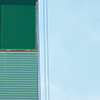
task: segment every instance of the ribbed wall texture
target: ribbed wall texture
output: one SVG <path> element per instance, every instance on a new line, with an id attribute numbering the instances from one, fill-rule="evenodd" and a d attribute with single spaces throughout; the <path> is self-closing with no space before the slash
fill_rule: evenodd
<path id="1" fill-rule="evenodd" d="M 0 55 L 0 100 L 38 100 L 38 53 L 30 52 L 1 52 Z"/>

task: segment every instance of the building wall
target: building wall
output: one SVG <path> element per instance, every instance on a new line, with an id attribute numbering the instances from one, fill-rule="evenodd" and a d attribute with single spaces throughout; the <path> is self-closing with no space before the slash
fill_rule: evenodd
<path id="1" fill-rule="evenodd" d="M 36 0 L 0 0 L 0 49 L 29 49 L 36 50 L 37 48 L 37 44 L 36 40 L 37 42 L 36 31 Z"/>
<path id="2" fill-rule="evenodd" d="M 36 52 L 0 52 L 0 100 L 38 100 L 38 53 Z"/>
<path id="3" fill-rule="evenodd" d="M 0 100 L 36 100 L 40 99 L 38 94 L 40 93 L 39 83 L 39 79 L 38 54 L 38 16 L 37 12 L 38 8 L 37 7 L 36 0 L 0 0 Z"/>

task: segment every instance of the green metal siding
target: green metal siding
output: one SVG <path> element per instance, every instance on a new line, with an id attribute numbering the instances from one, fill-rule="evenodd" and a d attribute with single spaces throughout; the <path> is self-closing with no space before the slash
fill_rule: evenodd
<path id="1" fill-rule="evenodd" d="M 0 100 L 38 100 L 38 53 L 32 52 L 1 52 L 0 55 Z"/>
<path id="2" fill-rule="evenodd" d="M 0 0 L 0 4 L 3 5 L 36 5 L 36 0 Z"/>
<path id="3" fill-rule="evenodd" d="M 38 49 L 35 47 L 37 46 L 36 39 L 37 41 L 36 36 L 36 0 L 0 0 L 0 49 L 30 49 L 34 50 Z"/>

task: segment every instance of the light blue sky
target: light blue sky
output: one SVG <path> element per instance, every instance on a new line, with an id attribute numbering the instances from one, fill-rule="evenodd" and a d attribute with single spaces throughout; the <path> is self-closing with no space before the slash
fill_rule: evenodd
<path id="1" fill-rule="evenodd" d="M 49 44 L 50 64 L 50 86 L 51 100 L 100 100 L 100 0 L 62 0 L 48 0 L 49 4 Z M 41 56 L 41 73 L 43 73 L 43 22 L 42 18 L 43 14 L 42 9 L 42 0 L 38 0 L 40 1 L 39 7 L 40 11 L 40 36 Z M 42 96 L 43 94 L 43 80 L 42 82 Z M 42 77 L 43 79 L 43 75 L 41 75 Z M 43 96 L 42 99 L 43 100 Z"/>

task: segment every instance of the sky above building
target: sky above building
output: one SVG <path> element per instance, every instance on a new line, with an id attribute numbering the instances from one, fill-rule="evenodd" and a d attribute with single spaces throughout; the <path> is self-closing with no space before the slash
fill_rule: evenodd
<path id="1" fill-rule="evenodd" d="M 49 18 L 48 23 L 49 21 L 49 42 L 50 72 L 50 96 L 51 100 L 100 100 L 100 0 L 62 0 L 64 1 L 58 0 L 48 0 L 48 6 L 49 10 L 48 14 Z M 41 75 L 42 80 L 43 78 L 43 4 L 42 0 L 39 0 L 39 11 L 40 17 L 39 15 L 40 43 L 40 55 Z M 43 100 L 43 94 L 44 90 L 43 84 L 43 79 L 42 81 L 42 100 Z"/>

